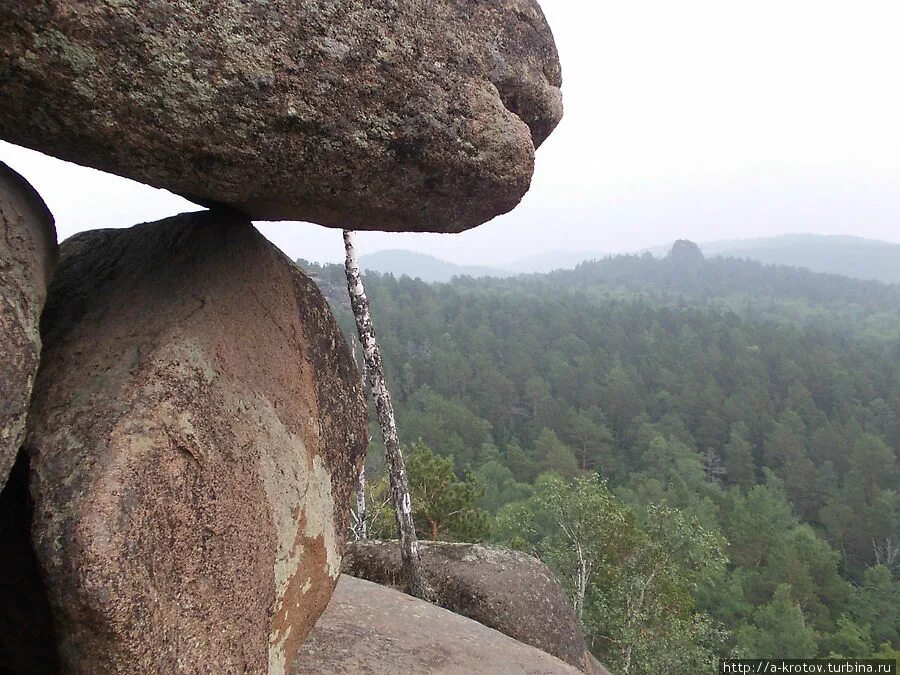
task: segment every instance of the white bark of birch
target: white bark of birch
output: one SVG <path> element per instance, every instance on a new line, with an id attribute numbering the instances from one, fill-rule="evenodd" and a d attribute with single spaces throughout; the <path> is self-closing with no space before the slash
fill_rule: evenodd
<path id="1" fill-rule="evenodd" d="M 372 392 L 386 450 L 392 496 L 399 532 L 403 570 L 410 594 L 427 600 L 427 587 L 420 567 L 418 544 L 411 509 L 411 502 L 404 462 L 400 448 L 391 398 L 386 384 L 380 350 L 376 338 L 368 303 L 357 262 L 352 232 L 344 230 L 343 235 L 346 253 L 345 267 L 349 294 L 362 348 L 368 381 Z"/>
<path id="2" fill-rule="evenodd" d="M 354 526 L 353 530 L 354 536 L 357 541 L 368 539 L 367 526 L 366 485 L 365 466 L 365 462 L 363 462 L 358 476 L 356 488 L 356 512 L 353 514 Z M 365 364 L 360 365 L 357 359 L 356 352 L 356 340 L 351 338 L 352 348 L 352 359 L 359 369 L 361 374 L 361 382 L 363 391 L 366 392 Z"/>
<path id="3" fill-rule="evenodd" d="M 366 483 L 364 463 L 359 472 L 356 490 L 355 536 L 357 540 L 368 540 L 367 523 L 367 513 L 365 491 Z"/>

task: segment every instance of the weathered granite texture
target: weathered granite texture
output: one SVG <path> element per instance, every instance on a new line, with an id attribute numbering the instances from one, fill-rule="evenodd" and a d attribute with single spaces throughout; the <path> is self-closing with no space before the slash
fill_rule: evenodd
<path id="1" fill-rule="evenodd" d="M 33 542 L 48 590 L 64 671 L 77 673 L 283 673 L 329 598 L 338 577 L 348 517 L 347 505 L 367 440 L 366 413 L 358 373 L 337 325 L 316 286 L 246 221 L 229 215 L 200 212 L 128 229 L 85 232 L 64 242 L 41 325 L 45 348 L 29 418 L 27 443 L 34 503 Z"/>
<path id="2" fill-rule="evenodd" d="M 232 206 L 257 220 L 303 220 L 345 228 L 450 232 L 469 229 L 515 207 L 531 183 L 535 147 L 542 143 L 561 119 L 561 72 L 553 37 L 536 0 L 265 0 L 3 0 L 0 13 L 0 139 L 170 190 L 205 204 L 215 202 Z"/>
<path id="3" fill-rule="evenodd" d="M 41 346 L 39 323 L 50 277 L 56 261 L 57 251 L 56 234 L 53 217 L 40 197 L 24 179 L 4 164 L 0 163 L 0 273 L 0 489 L 3 488 L 25 435 L 26 420 L 33 382 L 39 365 Z"/>

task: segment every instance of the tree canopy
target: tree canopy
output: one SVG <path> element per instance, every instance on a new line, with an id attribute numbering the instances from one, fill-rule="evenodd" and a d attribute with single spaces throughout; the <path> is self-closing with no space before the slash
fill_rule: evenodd
<path id="1" fill-rule="evenodd" d="M 446 495 L 429 487 L 420 525 L 423 537 L 484 538 L 529 550 L 549 563 L 572 596 L 596 654 L 611 665 L 637 672 L 685 672 L 722 655 L 775 656 L 876 655 L 897 651 L 900 544 L 900 287 L 736 260 L 701 260 L 687 269 L 647 256 L 621 256 L 558 273 L 503 279 L 457 278 L 445 285 L 370 273 L 365 280 L 379 325 L 389 379 L 396 392 L 399 431 L 405 444 L 417 444 L 423 461 L 410 466 L 411 481 L 447 487 Z M 433 507 L 444 516 L 460 511 L 460 503 L 477 515 L 464 526 L 427 512 Z M 342 270 L 306 265 L 325 290 Z M 334 295 L 335 315 L 349 328 L 346 311 Z M 372 449 L 369 471 L 377 476 L 379 451 Z M 591 569 L 577 567 L 579 546 Z"/>

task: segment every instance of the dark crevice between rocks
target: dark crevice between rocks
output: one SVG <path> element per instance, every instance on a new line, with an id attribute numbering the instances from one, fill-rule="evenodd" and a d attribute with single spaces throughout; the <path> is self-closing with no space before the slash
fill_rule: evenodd
<path id="1" fill-rule="evenodd" d="M 59 672 L 56 644 L 53 634 L 50 606 L 31 541 L 31 529 L 33 506 L 29 491 L 29 462 L 25 451 L 20 451 L 6 485 L 0 493 L 0 673 L 11 675 L 47 675 Z"/>

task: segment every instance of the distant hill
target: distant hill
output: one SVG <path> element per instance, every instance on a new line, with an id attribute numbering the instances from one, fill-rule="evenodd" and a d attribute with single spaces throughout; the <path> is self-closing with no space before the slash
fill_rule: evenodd
<path id="1" fill-rule="evenodd" d="M 386 274 L 392 274 L 398 277 L 403 275 L 429 282 L 446 282 L 457 276 L 506 278 L 520 274 L 547 273 L 558 270 L 573 269 L 582 262 L 603 259 L 606 255 L 598 252 L 585 252 L 558 250 L 541 253 L 508 263 L 500 264 L 494 267 L 455 264 L 430 255 L 406 250 L 386 250 L 364 255 L 360 259 L 361 269 Z"/>
<path id="2" fill-rule="evenodd" d="M 487 276 L 502 277 L 513 276 L 512 272 L 500 269 L 479 266 L 459 265 L 426 254 L 404 250 L 386 250 L 361 256 L 359 262 L 361 269 L 399 277 L 404 275 L 427 282 L 446 282 L 457 276 L 483 277 Z"/>
<path id="3" fill-rule="evenodd" d="M 554 250 L 541 253 L 508 263 L 500 266 L 505 270 L 519 274 L 546 273 L 564 269 L 572 269 L 583 262 L 602 259 L 609 255 L 600 252 L 561 250 Z"/>
<path id="4" fill-rule="evenodd" d="M 790 234 L 777 237 L 736 241 L 714 242 L 700 245 L 705 255 L 752 259 L 764 263 L 800 267 L 819 272 L 833 273 L 855 278 L 893 283 L 900 283 L 900 245 L 892 243 L 849 236 L 831 236 L 796 234 Z"/>

